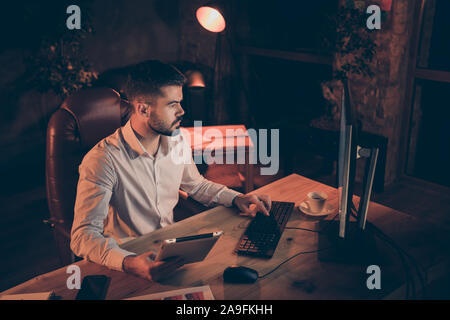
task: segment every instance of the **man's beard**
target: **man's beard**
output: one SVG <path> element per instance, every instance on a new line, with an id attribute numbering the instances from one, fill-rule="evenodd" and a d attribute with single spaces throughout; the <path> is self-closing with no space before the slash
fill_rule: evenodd
<path id="1" fill-rule="evenodd" d="M 184 118 L 183 117 L 179 117 L 173 122 L 169 128 L 165 128 L 159 121 L 157 123 L 162 125 L 159 125 L 155 126 L 150 123 L 150 120 L 148 123 L 151 129 L 157 133 L 166 136 L 175 136 L 179 134 L 180 130 L 179 131 L 180 126 L 177 126 L 175 130 L 171 130 L 169 129 L 179 121 L 182 122 L 180 121 Z"/>

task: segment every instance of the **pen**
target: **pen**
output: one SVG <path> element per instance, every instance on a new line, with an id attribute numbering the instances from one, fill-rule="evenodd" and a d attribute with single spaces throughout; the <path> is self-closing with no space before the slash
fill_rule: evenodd
<path id="1" fill-rule="evenodd" d="M 216 232 L 203 234 L 191 236 L 180 237 L 172 240 L 171 242 L 181 242 L 199 239 L 214 237 L 223 234 L 223 231 L 218 231 Z"/>

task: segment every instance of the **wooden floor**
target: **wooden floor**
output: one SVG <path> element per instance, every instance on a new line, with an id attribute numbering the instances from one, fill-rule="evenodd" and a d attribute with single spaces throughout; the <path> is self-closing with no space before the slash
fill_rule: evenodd
<path id="1" fill-rule="evenodd" d="M 38 275 L 60 267 L 59 261 L 51 230 L 41 221 L 49 216 L 48 211 L 44 185 L 28 188 L 28 190 L 0 197 L 1 214 L 0 219 L 0 252 L 2 252 L 1 267 L 0 292 Z M 373 200 L 379 203 L 418 217 L 439 223 L 450 231 L 450 189 L 410 178 L 406 178 L 389 187 L 382 193 L 374 195 Z M 434 289 L 430 293 L 430 298 L 450 298 L 449 290 L 450 286 L 450 277 L 432 285 Z M 333 186 L 334 177 L 330 176 L 309 177 Z M 227 171 L 210 172 L 206 174 L 212 179 L 227 175 Z M 271 181 L 256 177 L 258 187 Z M 300 170 L 295 173 L 307 175 Z M 236 169 L 230 167 L 228 173 Z M 359 193 L 359 186 L 355 192 Z"/>

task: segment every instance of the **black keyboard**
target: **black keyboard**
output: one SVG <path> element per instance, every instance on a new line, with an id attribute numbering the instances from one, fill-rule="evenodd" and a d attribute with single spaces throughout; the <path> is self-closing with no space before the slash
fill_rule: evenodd
<path id="1" fill-rule="evenodd" d="M 240 240 L 236 249 L 236 253 L 243 255 L 249 255 L 268 258 L 272 257 L 283 232 L 286 224 L 293 210 L 295 203 L 291 202 L 286 202 L 272 201 L 272 204 L 269 217 L 260 212 L 258 212 L 251 222 L 250 222 Z"/>

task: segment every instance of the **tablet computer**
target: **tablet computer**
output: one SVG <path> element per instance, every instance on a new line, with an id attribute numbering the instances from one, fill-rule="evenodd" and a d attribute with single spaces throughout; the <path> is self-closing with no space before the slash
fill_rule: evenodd
<path id="1" fill-rule="evenodd" d="M 183 258 L 185 264 L 197 262 L 204 260 L 216 242 L 224 232 L 222 231 L 215 232 L 190 236 L 164 240 L 162 243 L 161 248 L 156 258 L 157 261 L 164 260 L 168 258 L 177 256 Z"/>

